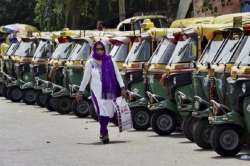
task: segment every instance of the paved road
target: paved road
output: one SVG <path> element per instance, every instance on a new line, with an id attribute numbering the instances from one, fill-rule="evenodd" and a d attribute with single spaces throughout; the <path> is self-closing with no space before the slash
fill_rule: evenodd
<path id="1" fill-rule="evenodd" d="M 229 166 L 249 166 L 250 161 L 246 161 L 238 160 L 239 156 L 234 158 L 222 158 L 212 151 L 205 151 L 200 149 L 194 144 L 186 140 L 182 134 L 177 133 L 169 137 L 159 137 L 153 131 L 141 132 L 132 131 L 119 134 L 117 128 L 111 125 L 110 130 L 111 144 L 107 145 L 103 145 L 98 142 L 98 124 L 90 119 L 79 119 L 72 115 L 59 115 L 54 112 L 48 112 L 44 109 L 34 106 L 29 106 L 19 103 L 12 103 L 0 97 L 0 166 L 107 166 L 185 166 L 214 166 L 216 165 L 220 166 L 224 165 Z M 250 153 L 249 151 L 243 151 L 243 153 Z"/>

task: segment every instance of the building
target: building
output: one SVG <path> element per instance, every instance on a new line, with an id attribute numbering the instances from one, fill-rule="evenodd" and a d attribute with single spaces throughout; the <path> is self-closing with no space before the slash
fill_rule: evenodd
<path id="1" fill-rule="evenodd" d="M 207 16 L 215 16 L 225 14 L 243 12 L 250 12 L 250 0 L 180 0 L 179 7 L 177 14 L 177 18 L 183 18 L 192 16 L 196 17 Z"/>

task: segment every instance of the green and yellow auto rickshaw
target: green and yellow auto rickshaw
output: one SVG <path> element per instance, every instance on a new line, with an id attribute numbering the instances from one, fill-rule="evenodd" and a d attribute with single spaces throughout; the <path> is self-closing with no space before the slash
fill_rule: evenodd
<path id="1" fill-rule="evenodd" d="M 72 111 L 78 116 L 81 117 L 85 117 L 89 115 L 88 106 L 88 102 L 84 102 L 87 100 L 84 100 L 80 103 L 78 103 L 74 100 L 75 96 L 78 91 L 82 79 L 84 68 L 84 66 L 91 52 L 92 41 L 90 39 L 86 38 L 73 38 L 70 40 L 73 44 L 74 42 L 74 47 L 71 52 L 65 64 L 63 72 L 64 74 L 64 80 L 63 84 L 60 89 L 55 89 L 57 90 L 53 91 L 51 95 L 54 100 L 56 100 L 56 104 L 55 102 L 56 107 L 55 109 L 58 113 L 63 114 L 67 114 Z"/>
<path id="2" fill-rule="evenodd" d="M 44 80 L 39 80 L 39 81 L 43 86 L 42 93 L 38 95 L 37 99 L 41 101 L 37 101 L 45 106 L 48 110 L 54 111 L 56 107 L 56 102 L 57 104 L 56 98 L 51 97 L 52 92 L 56 92 L 61 90 L 64 85 L 64 75 L 63 70 L 64 72 L 64 66 L 69 56 L 75 45 L 76 44 L 69 39 L 71 38 L 67 36 L 63 36 L 59 38 L 59 42 L 48 63 L 48 81 Z"/>
<path id="3" fill-rule="evenodd" d="M 12 43 L 9 47 L 5 53 L 4 55 L 3 53 L 2 62 L 1 62 L 2 64 L 0 78 L 0 92 L 1 96 L 7 97 L 7 89 L 6 87 L 7 83 L 13 81 L 11 80 L 15 80 L 14 63 L 12 59 L 13 56 L 20 43 L 21 42 L 15 42 L 17 43 Z"/>
<path id="4" fill-rule="evenodd" d="M 11 101 L 12 100 L 14 102 L 20 102 L 22 99 L 22 91 L 20 87 L 27 82 L 29 82 L 32 80 L 32 76 L 30 70 L 30 65 L 32 61 L 32 59 L 37 47 L 37 40 L 33 38 L 22 38 L 22 39 L 18 47 L 15 52 L 13 57 L 14 63 L 14 77 L 17 79 L 13 81 L 8 83 L 6 86 L 7 90 L 7 95 Z"/>
<path id="5" fill-rule="evenodd" d="M 187 112 L 188 114 L 187 118 L 184 119 L 183 126 L 183 130 L 185 135 L 189 140 L 193 141 L 193 137 L 192 130 L 195 120 L 192 116 L 194 98 L 197 99 L 199 98 L 208 101 L 209 93 L 209 89 L 208 85 L 209 79 L 207 75 L 210 73 L 210 65 L 215 57 L 217 53 L 223 45 L 223 41 L 225 41 L 227 36 L 226 33 L 224 38 L 223 32 L 218 30 L 223 26 L 219 25 L 204 25 L 198 27 L 201 35 L 202 40 L 200 43 L 204 45 L 203 43 L 208 43 L 207 46 L 203 46 L 204 49 L 203 52 L 196 63 L 194 62 L 193 64 L 194 70 L 192 74 L 192 82 L 193 86 L 194 96 L 189 96 L 189 97 L 184 93 L 181 91 L 177 91 L 175 96 L 178 107 L 177 107 L 180 112 Z M 206 103 L 205 101 L 203 104 Z M 202 45 L 199 46 L 202 47 Z"/>
<path id="6" fill-rule="evenodd" d="M 207 58 L 201 57 L 199 63 L 201 71 L 196 70 L 193 75 L 195 95 L 193 101 L 194 105 L 192 115 L 190 122 L 192 132 L 194 141 L 199 146 L 203 148 L 210 148 L 209 135 L 210 137 L 210 130 L 211 128 L 208 122 L 208 115 L 210 111 L 209 105 L 209 101 L 213 99 L 217 101 L 221 101 L 224 103 L 222 96 L 224 89 L 222 86 L 230 73 L 230 69 L 232 65 L 237 57 L 237 54 L 234 54 L 234 52 L 241 40 L 242 30 L 238 28 L 231 28 L 227 29 L 223 29 L 219 31 L 215 32 L 215 36 L 212 41 L 217 40 L 221 40 L 219 38 L 223 39 L 222 43 L 218 41 L 217 44 L 220 44 L 218 51 L 214 54 L 206 54 Z M 208 74 L 204 77 L 202 77 L 201 73 Z M 206 93 L 204 96 L 198 94 L 203 92 Z M 198 88 L 203 88 L 203 91 L 200 89 Z M 209 50 L 209 44 L 207 48 Z M 188 120 L 185 122 L 188 123 Z M 210 57 L 208 60 L 208 56 Z"/>
<path id="7" fill-rule="evenodd" d="M 37 102 L 37 98 L 42 92 L 43 87 L 40 82 L 40 80 L 47 80 L 48 70 L 48 61 L 51 56 L 53 51 L 54 45 L 53 41 L 49 38 L 38 38 L 38 46 L 35 52 L 30 65 L 30 69 L 31 81 L 26 83 L 21 86 L 22 92 L 22 98 L 23 102 L 29 105 L 34 104 Z M 41 106 L 39 102 L 37 104 Z"/>
<path id="8" fill-rule="evenodd" d="M 225 82 L 221 87 L 226 89 L 223 91 L 224 103 L 214 100 L 210 100 L 212 110 L 209 114 L 209 122 L 212 126 L 210 137 L 211 146 L 219 155 L 224 156 L 233 156 L 240 152 L 241 149 L 244 144 L 249 144 L 250 128 L 249 94 L 250 94 L 249 85 L 249 78 L 250 74 L 249 65 L 249 57 L 250 29 L 248 24 L 244 28 L 244 36 L 234 53 L 234 54 L 238 55 L 233 67 L 231 69 L 231 76 L 227 78 Z"/>
<path id="9" fill-rule="evenodd" d="M 193 96 L 192 81 L 192 74 L 193 70 L 192 63 L 197 57 L 198 53 L 197 49 L 198 41 L 198 35 L 191 30 L 189 33 L 188 31 L 175 34 L 175 42 L 177 43 L 171 57 L 169 61 L 165 67 L 165 71 L 162 77 L 158 74 L 153 73 L 155 69 L 152 68 L 152 74 L 148 74 L 149 80 L 149 84 L 151 91 L 147 93 L 149 100 L 149 104 L 148 109 L 152 112 L 151 125 L 153 129 L 157 134 L 162 135 L 168 135 L 175 131 L 179 127 L 181 127 L 182 121 L 187 116 L 185 112 L 179 112 L 177 106 L 175 98 L 176 92 L 181 91 L 189 96 Z M 161 74 L 164 72 L 161 70 Z M 162 87 L 160 84 L 161 81 Z"/>
<path id="10" fill-rule="evenodd" d="M 133 127 L 137 130 L 146 130 L 148 127 L 149 121 L 148 116 L 147 101 L 144 96 L 145 96 L 146 88 L 144 80 L 145 70 L 145 64 L 147 63 L 160 40 L 159 38 L 152 38 L 151 36 L 147 36 L 145 37 L 135 37 L 133 40 L 133 44 L 130 50 L 124 65 L 123 74 L 123 76 L 125 84 L 130 92 L 129 93 L 129 106 L 132 112 Z"/>

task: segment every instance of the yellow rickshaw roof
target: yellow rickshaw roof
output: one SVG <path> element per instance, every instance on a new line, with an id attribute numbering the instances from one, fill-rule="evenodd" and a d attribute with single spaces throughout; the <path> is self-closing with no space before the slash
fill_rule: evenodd
<path id="1" fill-rule="evenodd" d="M 184 28 L 193 26 L 199 24 L 209 24 L 213 23 L 214 17 L 195 17 L 197 18 L 192 18 L 182 19 L 176 20 L 173 22 L 172 23 L 170 27 L 171 28 Z"/>
<path id="2" fill-rule="evenodd" d="M 249 24 L 250 22 L 250 12 L 245 12 L 247 13 L 237 13 L 229 14 L 218 16 L 214 19 L 213 23 L 216 24 L 229 24 L 233 25 L 233 23 L 234 17 L 238 17 L 242 16 L 242 21 L 243 25 L 245 24 Z"/>
<path id="3" fill-rule="evenodd" d="M 148 35 L 152 37 L 156 37 L 157 38 L 162 37 L 167 35 L 171 35 L 175 33 L 183 31 L 183 29 L 179 28 L 153 28 L 149 30 L 145 33 Z"/>
<path id="4" fill-rule="evenodd" d="M 195 28 L 194 26 L 194 30 L 200 35 L 198 36 L 206 36 L 207 39 L 212 39 L 213 35 L 213 33 L 217 31 L 221 31 L 227 28 L 231 28 L 234 26 L 231 24 L 201 24 L 197 25 Z"/>

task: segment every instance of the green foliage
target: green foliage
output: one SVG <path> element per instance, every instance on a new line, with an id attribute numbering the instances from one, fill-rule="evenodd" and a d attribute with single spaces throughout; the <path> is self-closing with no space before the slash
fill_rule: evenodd
<path id="1" fill-rule="evenodd" d="M 34 19 L 35 15 L 34 10 L 34 8 L 36 4 L 35 0 L 24 1 L 22 0 L 0 0 L 0 25 L 3 25 L 15 23 L 22 23 L 35 24 Z"/>
<path id="2" fill-rule="evenodd" d="M 111 27 L 115 27 L 119 21 L 119 0 L 31 0 L 27 1 L 21 0 L 0 0 L 0 25 L 3 25 L 17 22 L 21 23 L 32 24 L 38 26 L 40 30 L 45 31 L 50 31 L 64 29 L 62 28 L 67 27 L 73 29 L 88 29 L 95 28 L 98 20 L 104 21 L 104 25 Z M 126 7 L 126 16 L 129 17 L 135 14 L 142 14 L 142 13 L 168 9 L 170 4 L 179 2 L 179 0 L 126 0 L 125 9 Z"/>

